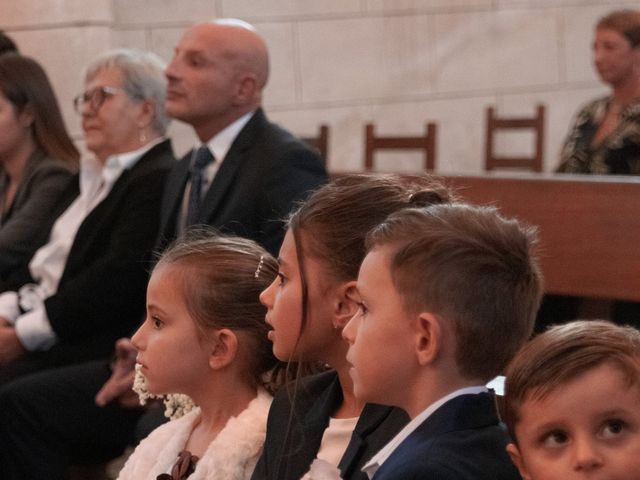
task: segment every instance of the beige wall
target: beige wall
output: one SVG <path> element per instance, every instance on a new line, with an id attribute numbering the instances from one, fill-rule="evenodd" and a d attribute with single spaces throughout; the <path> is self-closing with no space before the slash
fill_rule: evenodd
<path id="1" fill-rule="evenodd" d="M 314 134 L 320 122 L 331 126 L 330 167 L 334 170 L 355 170 L 363 164 L 363 125 L 372 120 L 381 134 L 420 133 L 426 120 L 438 122 L 438 171 L 443 172 L 481 172 L 485 107 L 495 104 L 501 113 L 532 114 L 538 101 L 548 105 L 545 169 L 552 169 L 569 122 L 576 109 L 589 98 L 606 92 L 593 73 L 589 57 L 594 20 L 615 7 L 640 8 L 640 1 L 584 0 L 21 0 L 0 1 L 0 27 L 14 37 L 24 52 L 39 59 L 49 72 L 64 109 L 65 117 L 76 138 L 81 139 L 78 121 L 70 106 L 72 97 L 81 90 L 80 68 L 97 53 L 114 46 L 131 46 L 153 50 L 168 60 L 181 31 L 194 21 L 223 16 L 238 17 L 254 23 L 270 45 L 273 71 L 264 101 L 271 118 L 303 136 Z M 418 155 L 380 155 L 381 168 L 419 170 Z M 533 141 L 528 135 L 506 134 L 498 139 L 502 151 L 526 153 Z M 194 141 L 188 128 L 180 124 L 171 128 L 181 153 Z"/>

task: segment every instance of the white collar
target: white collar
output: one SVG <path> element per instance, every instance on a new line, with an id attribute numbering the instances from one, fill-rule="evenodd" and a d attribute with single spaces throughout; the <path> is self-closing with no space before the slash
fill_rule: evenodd
<path id="1" fill-rule="evenodd" d="M 80 176 L 80 184 L 81 192 L 87 191 L 93 184 L 103 182 L 109 185 L 117 180 L 124 170 L 132 168 L 142 156 L 152 148 L 166 139 L 165 137 L 159 137 L 147 143 L 143 146 L 136 150 L 112 155 L 108 157 L 103 164 L 93 156 L 86 158 L 82 160 Z"/>
<path id="2" fill-rule="evenodd" d="M 219 164 L 223 161 L 237 136 L 251 118 L 255 112 L 253 111 L 245 114 L 226 127 L 206 143 L 207 147 L 214 157 L 217 163 Z M 195 147 L 198 148 L 204 144 L 200 144 Z"/>
<path id="3" fill-rule="evenodd" d="M 413 419 L 389 442 L 362 467 L 362 471 L 365 472 L 370 479 L 380 467 L 407 437 L 431 416 L 436 410 L 449 401 L 457 397 L 462 395 L 483 393 L 488 391 L 487 386 L 473 386 L 456 390 L 446 395 L 430 405 Z"/>
<path id="4" fill-rule="evenodd" d="M 266 391 L 260 389 L 256 398 L 251 401 L 246 409 L 235 417 L 231 417 L 215 439 L 210 443 L 189 480 L 202 480 L 211 478 L 222 479 L 236 479 L 249 478 L 259 457 L 266 434 L 266 422 L 272 398 Z M 196 408 L 184 416 L 161 425 L 140 443 L 121 471 L 118 478 L 125 480 L 156 479 L 158 475 L 167 472 L 174 464 L 178 453 L 183 450 L 200 415 L 200 409 Z"/>

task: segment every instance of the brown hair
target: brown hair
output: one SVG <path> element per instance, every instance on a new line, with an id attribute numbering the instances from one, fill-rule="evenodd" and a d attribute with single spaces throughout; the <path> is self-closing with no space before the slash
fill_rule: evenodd
<path id="1" fill-rule="evenodd" d="M 387 174 L 353 174 L 340 177 L 315 191 L 289 218 L 288 227 L 293 233 L 301 275 L 303 297 L 301 331 L 305 327 L 308 298 L 304 266 L 304 259 L 307 255 L 321 260 L 327 274 L 337 281 L 347 281 L 356 279 L 360 265 L 366 253 L 365 242 L 366 234 L 394 211 L 413 206 L 423 206 L 450 201 L 450 193 L 442 184 L 427 176 L 418 176 Z"/>
<path id="2" fill-rule="evenodd" d="M 523 403 L 529 399 L 542 399 L 562 385 L 591 369 L 608 362 L 613 363 L 624 375 L 630 385 L 640 385 L 640 332 L 629 326 L 618 326 L 606 321 L 596 320 L 586 321 L 582 320 L 552 327 L 529 342 L 519 351 L 507 368 L 503 418 L 514 441 L 517 441 L 515 434 L 515 427 L 519 420 L 520 409 Z"/>
<path id="3" fill-rule="evenodd" d="M 640 45 L 640 11 L 628 9 L 614 11 L 601 18 L 596 25 L 596 29 L 607 29 L 615 31 L 626 38 L 630 43 L 633 49 L 634 48 Z"/>
<path id="4" fill-rule="evenodd" d="M 273 393 L 276 386 L 269 381 L 265 382 L 265 377 L 278 363 L 272 353 L 271 342 L 267 339 L 268 327 L 265 322 L 266 308 L 259 302 L 259 295 L 276 277 L 278 269 L 276 260 L 254 241 L 237 237 L 223 236 L 209 228 L 199 228 L 188 231 L 166 250 L 157 263 L 156 268 L 168 265 L 178 265 L 185 270 L 181 277 L 183 294 L 188 311 L 204 336 L 209 329 L 227 328 L 237 332 L 244 332 L 249 344 L 238 349 L 248 365 L 247 378 L 251 384 L 264 386 Z M 244 343 L 241 337 L 238 344 Z"/>
<path id="5" fill-rule="evenodd" d="M 4 31 L 0 30 L 0 55 L 7 53 L 19 53 L 18 49 L 15 43 L 12 38 L 7 35 Z"/>
<path id="6" fill-rule="evenodd" d="M 406 308 L 411 312 L 429 311 L 452 323 L 456 334 L 456 361 L 460 374 L 470 379 L 488 380 L 500 373 L 517 350 L 531 335 L 542 292 L 541 274 L 532 253 L 535 236 L 535 229 L 522 227 L 516 220 L 502 218 L 494 208 L 472 206 L 463 204 L 450 204 L 397 212 L 370 233 L 367 240 L 368 249 L 389 244 L 393 249 L 390 268 L 395 289 L 401 294 Z"/>
<path id="7" fill-rule="evenodd" d="M 33 123 L 32 127 L 34 139 L 39 148 L 51 158 L 61 160 L 76 168 L 80 155 L 68 134 L 54 93 L 45 71 L 35 60 L 18 54 L 8 53 L 0 56 L 0 90 L 18 113 L 28 108 L 33 112 Z"/>

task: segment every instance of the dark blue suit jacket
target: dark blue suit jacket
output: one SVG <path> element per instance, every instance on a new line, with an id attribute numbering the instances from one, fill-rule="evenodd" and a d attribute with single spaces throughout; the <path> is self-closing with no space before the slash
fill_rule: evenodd
<path id="1" fill-rule="evenodd" d="M 328 425 L 331 414 L 337 409 L 343 399 L 337 373 L 333 370 L 300 379 L 293 413 L 288 388 L 283 388 L 277 393 L 270 409 L 267 424 L 267 433 L 264 448 L 251 480 L 298 480 L 308 471 L 319 449 L 324 432 Z M 367 480 L 367 476 L 360 471 L 361 467 L 401 429 L 409 420 L 408 415 L 400 409 L 367 403 L 360 417 L 344 454 L 338 466 L 344 480 L 350 479 Z"/>
<path id="2" fill-rule="evenodd" d="M 506 431 L 499 422 L 496 411 L 494 394 L 482 393 L 475 395 L 462 395 L 451 400 L 439 408 L 422 424 L 404 440 L 382 465 L 374 476 L 374 480 L 463 480 L 520 480 L 520 476 L 505 450 L 508 440 Z"/>

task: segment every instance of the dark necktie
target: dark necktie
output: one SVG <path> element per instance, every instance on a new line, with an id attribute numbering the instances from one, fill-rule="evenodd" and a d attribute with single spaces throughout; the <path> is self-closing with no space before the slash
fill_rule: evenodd
<path id="1" fill-rule="evenodd" d="M 186 225 L 189 226 L 196 224 L 199 220 L 202 196 L 202 186 L 204 178 L 204 170 L 210 163 L 214 161 L 214 158 L 206 146 L 201 146 L 196 152 L 194 160 L 190 170 L 190 174 L 191 184 L 188 204 Z"/>

